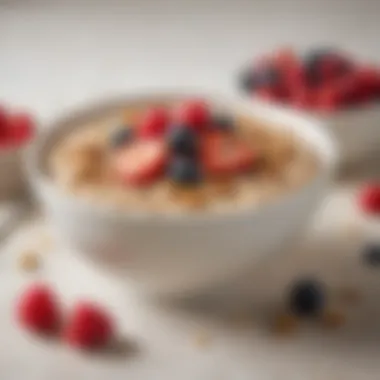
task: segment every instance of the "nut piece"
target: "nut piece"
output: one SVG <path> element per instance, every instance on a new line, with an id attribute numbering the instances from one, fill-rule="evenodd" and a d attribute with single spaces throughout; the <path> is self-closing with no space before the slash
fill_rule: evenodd
<path id="1" fill-rule="evenodd" d="M 272 328 L 273 328 L 273 332 L 277 335 L 288 335 L 293 333 L 297 330 L 298 326 L 298 320 L 296 316 L 290 313 L 280 313 L 275 317 Z"/>
<path id="2" fill-rule="evenodd" d="M 33 272 L 37 271 L 40 267 L 41 263 L 40 260 L 40 256 L 37 252 L 33 251 L 26 251 L 20 256 L 18 264 L 21 269 L 27 272 Z"/>
<path id="3" fill-rule="evenodd" d="M 335 329 L 339 328 L 345 324 L 346 320 L 345 315 L 341 312 L 337 310 L 327 310 L 321 315 L 321 320 L 323 327 L 330 329 Z"/>

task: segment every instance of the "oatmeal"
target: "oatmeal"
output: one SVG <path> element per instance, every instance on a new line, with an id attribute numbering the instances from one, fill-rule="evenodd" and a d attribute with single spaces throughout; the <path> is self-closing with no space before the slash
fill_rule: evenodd
<path id="1" fill-rule="evenodd" d="M 112 206 L 129 210 L 165 213 L 204 210 L 219 212 L 256 206 L 304 185 L 314 177 L 317 167 L 316 159 L 305 146 L 288 132 L 283 132 L 241 115 L 232 115 L 220 110 L 214 110 L 204 101 L 190 101 L 179 104 L 144 104 L 127 108 L 114 115 L 106 115 L 95 121 L 80 125 L 58 142 L 48 156 L 48 165 L 55 182 L 64 190 L 97 202 L 107 203 Z"/>

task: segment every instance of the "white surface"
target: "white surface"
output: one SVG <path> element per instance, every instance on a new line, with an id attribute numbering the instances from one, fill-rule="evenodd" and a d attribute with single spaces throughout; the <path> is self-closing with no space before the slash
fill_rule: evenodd
<path id="1" fill-rule="evenodd" d="M 336 43 L 361 55 L 378 59 L 379 1 L 316 1 L 243 1 L 209 1 L 162 0 L 158 1 L 17 1 L 13 0 L 0 7 L 0 99 L 16 105 L 28 106 L 36 110 L 43 119 L 49 118 L 63 107 L 111 92 L 120 92 L 135 86 L 168 84 L 177 85 L 196 84 L 225 90 L 229 88 L 229 75 L 241 62 L 255 54 L 279 44 L 291 42 L 300 47 L 321 43 Z M 334 244 L 327 246 L 333 227 L 339 230 L 338 216 L 345 220 L 350 209 L 340 193 L 335 206 L 331 203 L 325 219 L 333 226 L 320 225 L 319 231 L 323 238 L 310 256 L 303 251 L 296 258 L 274 263 L 279 273 L 268 268 L 252 278 L 252 289 L 263 296 L 285 283 L 288 272 L 319 271 L 333 282 L 347 280 L 357 283 L 367 296 L 360 309 L 352 311 L 349 329 L 333 334 L 324 334 L 318 329 L 306 329 L 297 337 L 280 341 L 269 338 L 264 329 L 257 328 L 250 332 L 237 333 L 212 321 L 200 322 L 212 335 L 212 346 L 206 350 L 197 350 L 192 343 L 195 316 L 184 317 L 171 313 L 152 311 L 146 306 L 138 306 L 108 279 L 91 273 L 78 263 L 63 258 L 58 253 L 47 260 L 46 275 L 58 283 L 65 297 L 69 299 L 81 293 L 94 295 L 114 307 L 125 331 L 130 332 L 142 346 L 141 354 L 131 359 L 108 361 L 77 356 L 57 346 L 26 339 L 13 325 L 10 308 L 20 284 L 29 280 L 25 275 L 17 276 L 15 268 L 16 248 L 1 256 L 0 329 L 3 343 L 0 352 L 0 375 L 3 380 L 26 379 L 126 379 L 226 379 L 241 380 L 257 378 L 261 380 L 336 379 L 378 379 L 380 371 L 379 357 L 378 301 L 379 275 L 365 270 L 356 262 L 355 247 L 349 238 L 354 234 L 344 229 L 341 250 Z M 22 234 L 16 245 L 30 244 Z"/>
<path id="2" fill-rule="evenodd" d="M 38 142 L 28 157 L 29 173 L 36 191 L 45 206 L 48 217 L 70 247 L 116 274 L 126 278 L 137 288 L 146 293 L 163 296 L 186 293 L 208 289 L 234 278 L 261 260 L 277 253 L 278 249 L 302 235 L 313 214 L 330 188 L 337 158 L 334 145 L 318 123 L 294 112 L 277 110 L 271 107 L 252 107 L 251 101 L 205 94 L 206 99 L 215 106 L 256 119 L 279 128 L 283 128 L 317 157 L 320 165 L 314 178 L 300 188 L 283 195 L 271 203 L 259 208 L 249 204 L 236 205 L 235 209 L 214 211 L 209 215 L 186 215 L 173 213 L 165 216 L 155 214 L 145 215 L 134 210 L 122 213 L 118 210 L 82 200 L 64 192 L 47 179 L 43 168 L 49 149 L 54 142 L 78 124 L 77 120 L 70 118 L 72 125 L 64 122 L 51 126 L 51 132 Z M 90 120 L 101 112 L 106 115 L 131 103 L 140 102 L 153 102 L 157 99 L 184 99 L 198 95 L 185 90 L 180 89 L 168 92 L 159 91 L 155 94 L 148 92 L 133 95 L 85 109 L 79 116 L 79 120 Z"/>

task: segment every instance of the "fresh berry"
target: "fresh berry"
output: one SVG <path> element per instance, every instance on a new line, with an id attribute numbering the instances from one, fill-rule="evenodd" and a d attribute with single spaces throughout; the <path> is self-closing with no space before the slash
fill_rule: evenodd
<path id="1" fill-rule="evenodd" d="M 213 116 L 212 121 L 212 126 L 213 126 L 215 130 L 229 132 L 234 130 L 234 119 L 231 117 L 227 115 L 222 114 L 218 114 Z"/>
<path id="2" fill-rule="evenodd" d="M 254 73 L 252 69 L 245 69 L 240 75 L 238 79 L 239 85 L 242 91 L 248 94 L 252 93 L 255 89 L 257 86 L 257 78 Z"/>
<path id="3" fill-rule="evenodd" d="M 380 87 L 380 79 L 379 70 L 373 67 L 365 67 L 358 69 L 355 73 L 356 84 L 357 94 L 358 100 L 364 101 L 373 99 L 378 95 Z"/>
<path id="4" fill-rule="evenodd" d="M 168 176 L 171 182 L 183 186 L 191 186 L 198 185 L 202 180 L 202 172 L 199 164 L 196 160 L 186 157 L 174 157 L 172 161 L 170 162 L 168 170 Z"/>
<path id="5" fill-rule="evenodd" d="M 302 280 L 294 284 L 290 292 L 289 304 L 291 311 L 297 315 L 306 317 L 315 315 L 319 313 L 323 307 L 325 302 L 325 297 L 324 290 L 321 284 L 313 280 Z"/>
<path id="6" fill-rule="evenodd" d="M 365 246 L 363 250 L 363 256 L 364 260 L 368 265 L 373 266 L 379 266 L 380 264 L 380 244 L 372 243 L 370 243 Z"/>
<path id="7" fill-rule="evenodd" d="M 61 316 L 59 307 L 56 296 L 52 290 L 48 286 L 41 284 L 35 284 L 28 288 L 21 296 L 17 304 L 17 316 L 20 323 L 25 327 L 31 331 L 44 334 L 56 332 L 59 327 L 61 321 L 60 318 Z"/>
<path id="8" fill-rule="evenodd" d="M 16 113 L 9 116 L 8 125 L 8 135 L 13 144 L 21 145 L 29 141 L 33 136 L 35 132 L 35 122 L 31 115 L 26 113 Z"/>
<path id="9" fill-rule="evenodd" d="M 102 348 L 108 345 L 113 339 L 115 334 L 114 327 L 114 323 L 110 315 L 103 309 L 96 305 L 87 302 L 83 302 L 76 305 L 71 315 L 66 329 L 64 333 L 64 337 L 68 344 L 76 348 L 89 350 Z"/>
<path id="10" fill-rule="evenodd" d="M 132 144 L 120 150 L 115 154 L 114 163 L 115 171 L 122 181 L 128 184 L 137 186 L 141 185 L 145 185 L 153 182 L 163 174 L 167 161 L 167 150 L 163 141 L 159 140 L 150 140 L 146 141 L 136 141 Z"/>
<path id="11" fill-rule="evenodd" d="M 320 89 L 317 93 L 316 96 L 316 106 L 320 111 L 327 112 L 331 112 L 337 110 L 342 103 L 342 96 L 341 89 L 336 86 L 331 86 Z"/>
<path id="12" fill-rule="evenodd" d="M 206 173 L 213 176 L 221 176 L 235 174 L 250 170 L 254 165 L 257 160 L 257 153 L 249 147 L 245 142 L 236 138 L 232 138 L 229 134 L 228 136 L 218 133 L 212 133 L 204 136 L 202 147 L 202 160 Z"/>
<path id="13" fill-rule="evenodd" d="M 359 204 L 361 208 L 364 212 L 368 214 L 379 215 L 380 213 L 380 184 L 369 184 L 362 189 L 359 195 Z"/>
<path id="14" fill-rule="evenodd" d="M 170 151 L 176 155 L 182 155 L 191 157 L 196 155 L 198 152 L 198 137 L 194 130 L 185 125 L 178 126 L 174 125 L 169 131 L 168 138 L 168 143 Z"/>
<path id="15" fill-rule="evenodd" d="M 178 110 L 177 121 L 180 124 L 187 125 L 197 131 L 203 131 L 207 126 L 210 120 L 210 114 L 208 106 L 204 101 L 199 100 L 195 100 L 186 102 L 181 105 Z"/>
<path id="16" fill-rule="evenodd" d="M 146 112 L 141 121 L 139 125 L 139 136 L 145 139 L 149 139 L 153 138 L 162 137 L 165 133 L 167 129 L 169 121 L 170 121 L 168 111 L 163 108 L 151 108 Z"/>
<path id="17" fill-rule="evenodd" d="M 279 52 L 275 58 L 275 64 L 277 68 L 278 72 L 278 77 L 280 77 L 282 86 L 291 87 L 298 87 L 304 85 L 304 71 L 302 63 L 297 57 L 295 53 L 290 49 L 286 49 Z"/>
<path id="18" fill-rule="evenodd" d="M 109 138 L 109 142 L 110 146 L 114 149 L 117 149 L 122 147 L 126 145 L 131 140 L 133 136 L 133 129 L 127 126 L 122 126 L 113 131 L 112 132 Z"/>

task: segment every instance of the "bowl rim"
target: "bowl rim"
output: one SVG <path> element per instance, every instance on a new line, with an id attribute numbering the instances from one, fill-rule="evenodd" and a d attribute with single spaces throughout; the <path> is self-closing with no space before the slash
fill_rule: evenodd
<path id="1" fill-rule="evenodd" d="M 69 110 L 69 115 L 65 112 L 53 118 L 43 126 L 34 142 L 27 149 L 24 156 L 26 171 L 32 185 L 39 194 L 48 192 L 56 197 L 72 202 L 76 209 L 102 217 L 120 220 L 138 222 L 185 222 L 195 224 L 236 219 L 270 210 L 288 203 L 297 198 L 301 198 L 316 186 L 318 180 L 331 178 L 336 168 L 338 160 L 338 151 L 336 142 L 329 131 L 323 127 L 324 122 L 313 117 L 290 109 L 284 109 L 275 105 L 256 102 L 234 94 L 217 94 L 197 89 L 145 89 L 135 90 L 119 95 L 102 97 L 80 106 Z M 80 119 L 88 120 L 91 115 L 97 114 L 102 115 L 111 109 L 124 106 L 129 103 L 153 100 L 159 98 L 202 98 L 235 107 L 239 106 L 254 117 L 260 118 L 260 109 L 276 115 L 280 118 L 293 119 L 308 129 L 323 142 L 326 157 L 321 160 L 322 152 L 316 153 L 321 163 L 319 170 L 312 179 L 305 184 L 287 193 L 282 194 L 269 202 L 265 202 L 257 206 L 249 206 L 232 211 L 221 212 L 167 213 L 149 211 L 134 211 L 129 212 L 125 209 L 119 210 L 105 202 L 98 204 L 84 197 L 75 195 L 65 191 L 55 184 L 53 179 L 49 176 L 41 166 L 42 155 L 45 151 L 47 142 L 59 131 L 68 130 L 67 126 L 72 125 L 74 130 Z"/>

